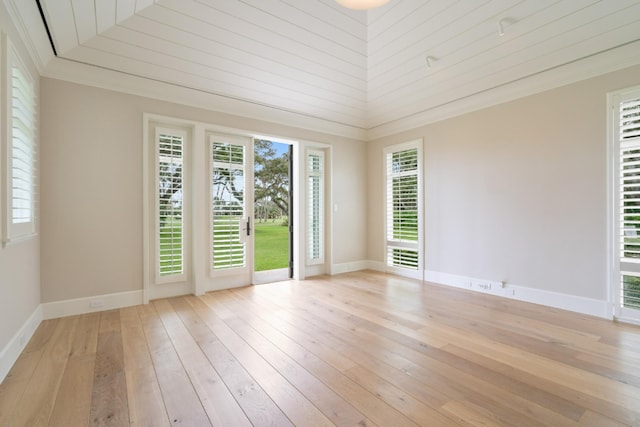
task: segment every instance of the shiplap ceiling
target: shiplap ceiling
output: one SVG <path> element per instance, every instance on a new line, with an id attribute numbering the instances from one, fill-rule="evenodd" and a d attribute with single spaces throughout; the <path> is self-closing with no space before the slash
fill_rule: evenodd
<path id="1" fill-rule="evenodd" d="M 640 0 L 391 0 L 386 6 L 366 12 L 346 10 L 330 0 L 39 0 L 59 58 L 100 67 L 311 117 L 365 129 L 371 129 L 557 68 L 640 40 Z M 499 34 L 500 22 L 504 32 Z"/>

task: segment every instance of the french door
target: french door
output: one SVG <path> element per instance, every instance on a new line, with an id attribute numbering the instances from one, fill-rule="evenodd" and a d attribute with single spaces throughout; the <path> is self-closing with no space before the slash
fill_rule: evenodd
<path id="1" fill-rule="evenodd" d="M 209 238 L 209 269 L 212 286 L 207 286 L 207 290 L 252 284 L 253 264 L 253 139 L 249 137 L 211 133 L 208 138 L 210 214 L 208 234 Z"/>
<path id="2" fill-rule="evenodd" d="M 143 274 L 143 301 L 193 293 L 199 295 L 211 291 L 254 284 L 254 138 L 245 134 L 226 134 L 216 126 L 145 114 L 143 148 L 143 255 L 145 267 Z M 304 243 L 296 240 L 293 245 L 296 252 L 302 253 Z M 304 272 L 304 259 L 298 258 L 296 270 Z M 298 219 L 289 217 L 289 224 Z"/>

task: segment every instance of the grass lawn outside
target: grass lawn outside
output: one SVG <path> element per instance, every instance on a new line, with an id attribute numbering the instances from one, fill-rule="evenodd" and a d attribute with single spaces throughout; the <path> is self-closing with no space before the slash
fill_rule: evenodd
<path id="1" fill-rule="evenodd" d="M 254 223 L 255 231 L 254 240 L 255 238 L 254 257 L 255 271 L 263 271 L 288 267 L 289 255 L 288 226 L 283 225 L 279 222 L 273 222 L 259 223 Z"/>
<path id="2" fill-rule="evenodd" d="M 277 222 L 255 223 L 255 250 L 255 271 L 263 271 L 288 267 L 289 256 L 288 227 Z M 182 261 L 182 222 L 171 218 L 166 220 L 160 231 L 160 271 L 162 275 L 181 273 L 183 268 Z M 238 234 L 239 224 L 219 224 L 217 234 L 218 238 L 224 241 L 225 247 L 218 248 L 220 263 L 230 268 L 241 261 L 240 254 L 241 243 L 238 236 L 233 241 L 238 241 L 229 245 L 228 240 L 231 234 Z"/>
<path id="3" fill-rule="evenodd" d="M 182 247 L 182 218 L 166 217 L 160 228 L 159 247 L 160 266 L 159 267 L 161 276 L 176 274 L 182 274 L 183 270 Z"/>

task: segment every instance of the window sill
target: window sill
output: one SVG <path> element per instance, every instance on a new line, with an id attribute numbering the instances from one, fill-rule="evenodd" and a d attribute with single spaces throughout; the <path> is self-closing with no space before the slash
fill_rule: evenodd
<path id="1" fill-rule="evenodd" d="M 5 239 L 2 242 L 2 247 L 4 248 L 30 240 L 35 239 L 38 235 L 37 231 L 29 234 L 17 236 Z"/>

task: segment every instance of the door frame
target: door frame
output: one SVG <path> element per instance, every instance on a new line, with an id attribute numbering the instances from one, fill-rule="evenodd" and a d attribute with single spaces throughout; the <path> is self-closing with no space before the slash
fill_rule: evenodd
<path id="1" fill-rule="evenodd" d="M 142 293 L 143 303 L 147 303 L 152 299 L 177 296 L 187 294 L 201 295 L 210 290 L 209 281 L 209 243 L 207 233 L 194 232 L 204 224 L 208 226 L 209 211 L 208 182 L 196 178 L 207 175 L 207 133 L 218 133 L 283 142 L 293 145 L 293 176 L 298 185 L 293 185 L 293 216 L 289 221 L 298 232 L 293 239 L 293 279 L 302 280 L 307 276 L 305 249 L 306 243 L 304 229 L 306 225 L 306 198 L 304 194 L 305 155 L 308 148 L 326 150 L 326 186 L 325 201 L 327 213 L 325 220 L 325 262 L 323 266 L 313 266 L 312 274 L 332 273 L 332 213 L 331 145 L 305 140 L 294 140 L 274 135 L 260 135 L 254 131 L 182 119 L 150 113 L 143 113 L 143 147 L 142 160 L 143 182 L 142 217 L 143 275 L 143 286 Z M 153 198 L 155 193 L 153 187 L 155 167 L 150 152 L 153 146 L 153 123 L 163 126 L 174 126 L 189 130 L 191 148 L 191 172 L 184 176 L 191 188 L 191 208 L 188 220 L 193 231 L 190 246 L 190 259 L 184 261 L 190 270 L 190 281 L 181 283 L 156 284 L 153 278 L 155 263 L 155 249 L 152 243 Z M 217 289 L 229 288 L 225 286 Z"/>
<path id="2" fill-rule="evenodd" d="M 155 199 L 156 193 L 155 182 L 156 184 L 157 165 L 155 151 L 156 127 L 179 129 L 187 134 L 189 147 L 185 147 L 186 156 L 184 160 L 189 166 L 194 167 L 192 163 L 196 144 L 198 126 L 196 122 L 143 113 L 142 170 L 143 174 L 142 222 L 143 252 L 143 280 L 142 299 L 145 304 L 154 299 L 174 296 L 196 291 L 194 285 L 196 279 L 193 264 L 195 239 L 185 239 L 185 253 L 184 264 L 186 280 L 178 282 L 160 283 L 156 280 L 156 269 L 157 265 L 156 254 L 156 203 Z M 191 219 L 194 214 L 195 205 L 191 204 L 194 209 L 186 208 L 183 217 L 184 227 L 188 229 L 193 225 Z M 191 182 L 191 176 L 185 174 L 182 182 Z M 194 191 L 189 191 L 189 198 L 193 201 Z"/>
<path id="3" fill-rule="evenodd" d="M 294 168 L 294 158 L 297 145 L 296 141 L 285 140 L 278 138 L 258 136 L 254 136 L 254 140 L 260 140 L 287 146 L 286 151 L 288 155 L 288 171 L 287 175 L 288 183 L 288 195 L 289 201 L 287 215 L 288 219 L 287 232 L 287 241 L 288 259 L 287 266 L 271 270 L 255 271 L 255 250 L 254 253 L 254 284 L 264 284 L 285 279 L 283 275 L 283 270 L 286 270 L 286 279 L 293 279 L 295 270 L 294 266 L 295 254 L 295 238 L 296 236 L 294 224 L 294 214 L 296 210 L 294 192 L 296 188 Z M 254 217 L 256 216 L 254 211 Z"/>

